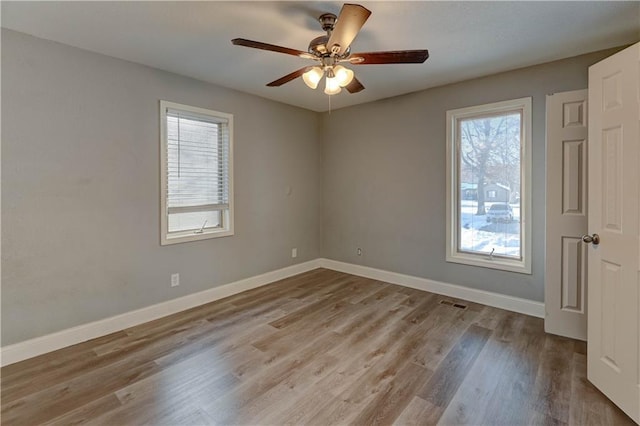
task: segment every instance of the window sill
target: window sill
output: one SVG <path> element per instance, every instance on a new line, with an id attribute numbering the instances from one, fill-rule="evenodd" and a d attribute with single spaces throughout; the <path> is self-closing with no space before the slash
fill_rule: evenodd
<path id="1" fill-rule="evenodd" d="M 217 230 L 206 231 L 199 233 L 195 233 L 192 231 L 188 231 L 177 233 L 177 232 L 170 235 L 162 235 L 161 245 L 168 245 L 201 240 L 224 237 L 230 236 L 234 235 L 234 231 L 227 229 L 215 229 Z"/>
<path id="2" fill-rule="evenodd" d="M 479 255 L 467 254 L 456 252 L 455 254 L 451 253 L 446 256 L 446 261 L 449 262 L 481 267 L 525 274 L 532 274 L 531 269 L 531 265 L 524 261 L 507 259 L 503 258 Z"/>

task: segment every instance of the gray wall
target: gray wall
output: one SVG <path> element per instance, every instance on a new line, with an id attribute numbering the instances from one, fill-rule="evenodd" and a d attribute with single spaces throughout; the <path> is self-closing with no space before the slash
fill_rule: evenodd
<path id="1" fill-rule="evenodd" d="M 545 94 L 587 88 L 587 67 L 620 49 L 613 49 L 446 86 L 367 104 L 338 110 L 322 116 L 323 228 L 322 252 L 324 257 L 534 300 L 542 301 L 544 292 L 545 162 Z M 445 262 L 446 139 L 445 116 L 446 110 L 529 96 L 533 97 L 533 205 L 532 276 Z M 361 258 L 356 253 L 356 247 L 364 249 Z M 424 66 L 428 73 L 428 61 Z"/>
<path id="2" fill-rule="evenodd" d="M 321 256 L 536 300 L 543 299 L 544 251 L 544 94 L 587 87 L 587 66 L 610 54 L 611 50 L 434 89 L 323 114 L 318 114 L 195 80 L 2 29 L 2 346 L 108 317 Z M 533 276 L 445 263 L 445 110 L 449 109 L 533 95 L 533 249 Z M 235 236 L 161 247 L 159 241 L 159 99 L 233 113 L 235 120 Z M 181 273 L 181 286 L 170 289 L 170 273 Z M 299 258 L 290 259 L 290 248 L 298 247 Z M 363 247 L 363 257 L 356 256 L 356 247 Z"/>
<path id="3" fill-rule="evenodd" d="M 318 257 L 320 244 L 320 150 L 318 134 L 319 116 L 315 113 L 150 68 L 3 29 L 2 36 L 2 346 L 107 317 Z M 232 113 L 235 121 L 235 236 L 161 247 L 159 241 L 159 99 L 167 100 Z M 170 289 L 170 273 L 181 273 L 181 286 Z M 291 247 L 298 247 L 298 259 L 291 259 Z M 290 196 L 285 193 L 289 184 L 293 190 Z"/>

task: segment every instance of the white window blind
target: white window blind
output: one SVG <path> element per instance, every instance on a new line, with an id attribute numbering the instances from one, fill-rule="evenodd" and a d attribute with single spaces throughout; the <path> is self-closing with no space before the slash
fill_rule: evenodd
<path id="1" fill-rule="evenodd" d="M 231 117 L 226 114 L 163 102 L 162 107 L 164 126 L 164 165 L 163 206 L 165 218 L 163 241 L 172 237 L 190 236 L 230 229 L 230 204 Z"/>

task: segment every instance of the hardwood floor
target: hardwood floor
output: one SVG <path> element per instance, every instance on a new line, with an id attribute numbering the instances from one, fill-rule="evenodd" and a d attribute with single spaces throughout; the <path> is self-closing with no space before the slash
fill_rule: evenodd
<path id="1" fill-rule="evenodd" d="M 544 333 L 541 319 L 328 270 L 318 269 L 184 312 L 2 368 L 1 373 L 2 425 L 67 425 L 84 423 L 106 425 L 148 424 L 161 425 L 204 424 L 297 424 L 500 425 L 543 424 L 624 425 L 633 423 L 586 380 L 586 344 Z M 466 308 L 442 304 L 442 300 L 462 303 Z"/>

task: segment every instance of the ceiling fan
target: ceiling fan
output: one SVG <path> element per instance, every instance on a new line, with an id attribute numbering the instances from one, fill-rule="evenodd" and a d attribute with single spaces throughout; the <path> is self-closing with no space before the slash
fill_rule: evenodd
<path id="1" fill-rule="evenodd" d="M 388 64 L 411 63 L 424 63 L 429 55 L 428 50 L 409 50 L 351 53 L 351 44 L 372 12 L 359 4 L 344 4 L 338 16 L 331 13 L 322 14 L 319 18 L 322 28 L 327 34 L 314 39 L 309 43 L 308 52 L 266 43 L 239 38 L 233 39 L 231 44 L 282 53 L 316 61 L 319 65 L 307 66 L 299 69 L 267 84 L 267 86 L 274 87 L 280 86 L 301 76 L 308 87 L 315 89 L 323 77 L 326 76 L 326 84 L 324 92 L 329 95 L 339 94 L 343 86 L 350 93 L 358 93 L 365 88 L 354 75 L 353 71 L 340 64 L 347 63 L 354 65 Z"/>

